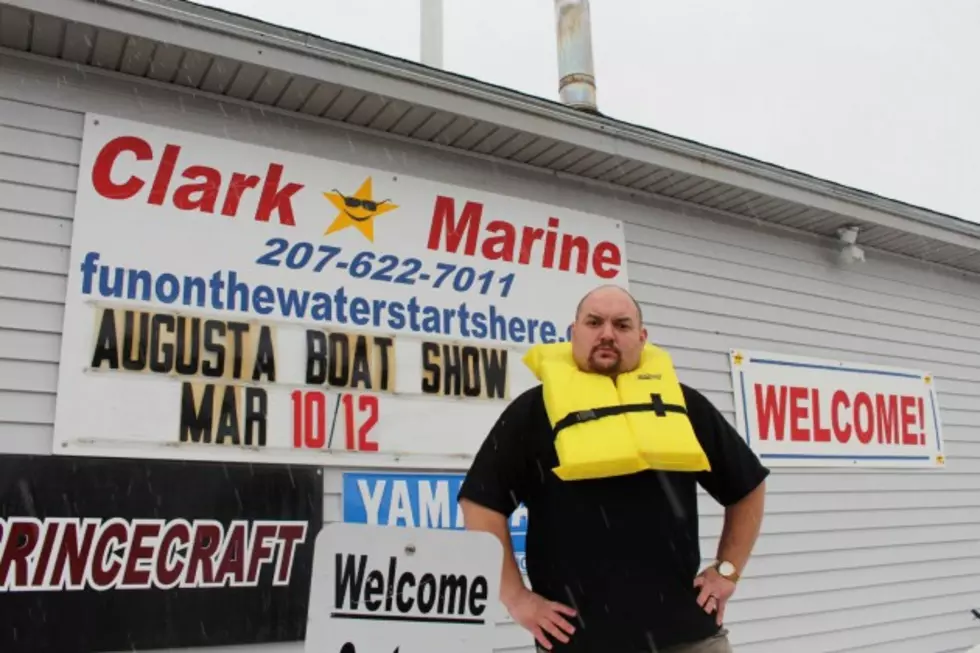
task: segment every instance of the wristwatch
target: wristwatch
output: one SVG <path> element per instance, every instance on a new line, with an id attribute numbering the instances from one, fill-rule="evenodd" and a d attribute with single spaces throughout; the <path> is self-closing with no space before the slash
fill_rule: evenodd
<path id="1" fill-rule="evenodd" d="M 712 565 L 721 576 L 733 582 L 737 582 L 739 578 L 738 572 L 734 564 L 728 561 L 716 560 L 713 565 Z"/>

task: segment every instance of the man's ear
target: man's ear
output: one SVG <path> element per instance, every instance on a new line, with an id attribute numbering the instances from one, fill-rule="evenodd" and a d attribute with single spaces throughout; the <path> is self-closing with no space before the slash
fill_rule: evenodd
<path id="1" fill-rule="evenodd" d="M 641 327 L 640 334 L 641 332 L 641 341 L 645 343 L 646 342 L 648 342 L 648 333 L 646 328 L 645 327 Z"/>

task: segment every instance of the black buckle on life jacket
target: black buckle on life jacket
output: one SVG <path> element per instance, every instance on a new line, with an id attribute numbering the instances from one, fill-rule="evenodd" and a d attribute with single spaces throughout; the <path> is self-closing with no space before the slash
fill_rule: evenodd
<path id="1" fill-rule="evenodd" d="M 596 420 L 605 417 L 623 414 L 631 412 L 652 411 L 659 417 L 664 417 L 670 412 L 688 414 L 684 406 L 673 404 L 665 404 L 660 393 L 651 394 L 651 399 L 650 403 L 629 404 L 582 410 L 570 413 L 556 423 L 554 430 L 556 435 L 562 430 L 573 425 Z"/>

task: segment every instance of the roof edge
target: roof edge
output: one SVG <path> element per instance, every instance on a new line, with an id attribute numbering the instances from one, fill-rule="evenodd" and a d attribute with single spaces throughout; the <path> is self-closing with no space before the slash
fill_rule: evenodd
<path id="1" fill-rule="evenodd" d="M 427 85 L 438 85 L 442 90 L 469 95 L 480 100 L 536 113 L 542 117 L 603 133 L 615 135 L 653 148 L 737 169 L 745 173 L 762 176 L 778 182 L 925 223 L 980 237 L 980 225 L 960 217 L 884 196 L 755 158 L 604 115 L 582 112 L 557 102 L 416 62 L 274 24 L 258 19 L 202 5 L 190 0 L 89 0 L 130 10 L 145 11 L 172 18 L 177 14 L 186 16 L 198 27 L 210 28 L 201 21 L 208 21 L 214 29 L 230 29 L 251 32 L 256 36 L 280 40 L 292 47 L 299 47 L 337 62 Z"/>
<path id="2" fill-rule="evenodd" d="M 90 10 L 99 5 L 177 24 L 312 57 L 376 75 L 537 118 L 539 127 L 546 121 L 580 129 L 602 139 L 614 139 L 668 156 L 668 160 L 658 164 L 685 172 L 799 202 L 916 235 L 935 237 L 934 229 L 962 237 L 940 239 L 980 251 L 980 225 L 958 217 L 889 198 L 756 159 L 602 115 L 585 114 L 555 102 L 414 62 L 184 0 L 4 0 L 4 4 L 51 14 L 117 31 L 127 31 L 125 24 L 114 24 Z M 609 153 L 630 156 L 622 147 L 603 147 Z M 532 125 L 527 131 L 541 134 Z M 583 146 L 596 147 L 594 142 Z"/>

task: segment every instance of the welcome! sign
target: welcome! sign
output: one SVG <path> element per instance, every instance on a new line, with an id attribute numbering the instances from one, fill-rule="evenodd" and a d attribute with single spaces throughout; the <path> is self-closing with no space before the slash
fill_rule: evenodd
<path id="1" fill-rule="evenodd" d="M 732 349 L 730 356 L 738 429 L 754 452 L 768 465 L 800 466 L 941 467 L 944 463 L 940 410 L 936 396 L 935 380 L 929 372 Z"/>

